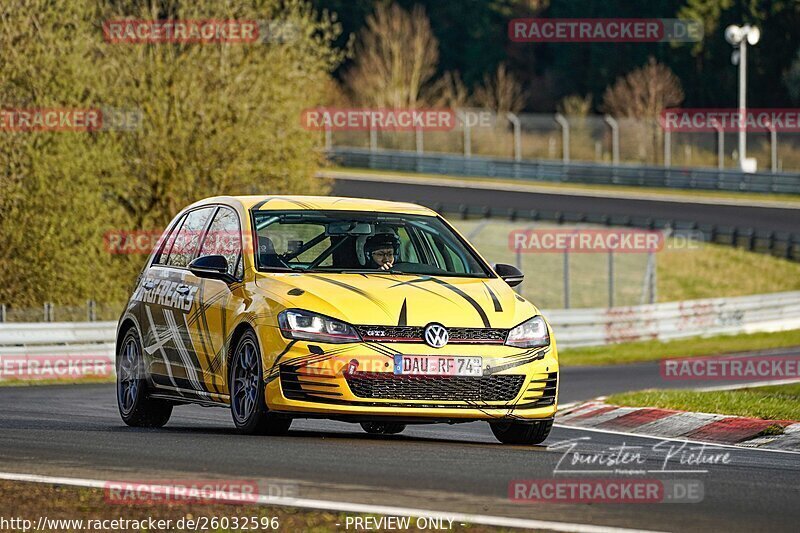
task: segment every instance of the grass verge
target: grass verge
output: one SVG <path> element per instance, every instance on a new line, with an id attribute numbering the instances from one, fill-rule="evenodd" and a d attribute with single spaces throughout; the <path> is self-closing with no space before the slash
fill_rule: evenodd
<path id="1" fill-rule="evenodd" d="M 199 524 L 197 530 L 221 532 L 250 530 L 263 531 L 287 531 L 328 532 L 341 531 L 345 526 L 347 517 L 363 517 L 368 515 L 256 505 L 222 504 L 186 504 L 144 503 L 140 500 L 130 506 L 106 502 L 104 490 L 0 480 L 0 516 L 21 518 L 32 521 L 31 529 L 36 527 L 40 517 L 46 517 L 48 524 L 43 529 L 49 531 L 85 531 L 90 530 L 149 531 L 148 520 L 171 520 L 171 525 L 167 527 L 157 527 L 157 531 L 194 531 L 194 527 L 187 527 L 187 519 Z M 453 521 L 453 530 L 463 530 L 477 533 L 512 531 L 508 529 L 486 526 L 462 526 Z M 129 526 L 92 527 L 89 521 L 116 520 L 143 521 L 143 525 L 137 528 L 129 522 L 120 524 Z M 57 520 L 83 520 L 82 528 L 75 523 L 57 525 Z M 275 519 L 278 528 L 270 528 L 270 519 Z M 410 525 L 414 530 L 415 518 L 411 517 Z M 233 529 L 234 520 L 239 522 L 239 528 Z M 176 527 L 182 518 L 184 527 Z M 427 528 L 418 531 L 434 531 Z"/>
<path id="2" fill-rule="evenodd" d="M 559 358 L 562 365 L 574 366 L 581 365 L 607 365 L 659 360 L 666 358 L 712 355 L 728 353 L 800 346 L 800 330 L 790 330 L 781 332 L 729 335 L 683 339 L 665 342 L 651 341 L 625 343 L 602 346 L 559 350 Z"/>
<path id="3" fill-rule="evenodd" d="M 727 391 L 710 391 L 706 392 L 667 390 L 648 390 L 611 395 L 605 401 L 611 404 L 632 407 L 651 407 L 686 411 L 723 414 L 772 420 L 791 420 L 800 421 L 800 383 L 770 386 Z"/>

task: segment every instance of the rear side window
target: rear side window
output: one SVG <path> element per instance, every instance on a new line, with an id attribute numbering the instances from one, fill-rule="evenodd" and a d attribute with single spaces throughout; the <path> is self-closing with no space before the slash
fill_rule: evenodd
<path id="1" fill-rule="evenodd" d="M 228 265 L 228 273 L 238 279 L 242 278 L 241 253 L 242 249 L 241 240 L 241 231 L 238 217 L 234 210 L 222 206 L 217 212 L 204 238 L 199 256 L 214 255 L 221 255 L 226 258 Z"/>
<path id="2" fill-rule="evenodd" d="M 168 227 L 168 231 L 164 233 L 158 241 L 161 245 L 153 260 L 153 265 L 165 264 L 178 232 L 186 217 L 184 214 L 177 222 Z"/>
<path id="3" fill-rule="evenodd" d="M 195 210 L 188 213 L 179 231 L 178 231 L 170 250 L 169 255 L 163 264 L 170 266 L 184 268 L 193 260 L 198 249 L 202 232 L 208 222 L 209 218 L 216 208 L 212 206 Z"/>

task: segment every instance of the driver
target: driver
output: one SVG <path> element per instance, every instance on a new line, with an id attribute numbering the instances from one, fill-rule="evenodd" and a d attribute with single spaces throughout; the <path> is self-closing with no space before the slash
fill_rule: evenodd
<path id="1" fill-rule="evenodd" d="M 384 233 L 374 235 L 368 238 L 364 245 L 364 250 L 366 257 L 366 265 L 369 267 L 384 270 L 389 270 L 393 267 L 398 255 L 400 243 L 398 237 L 391 233 Z"/>

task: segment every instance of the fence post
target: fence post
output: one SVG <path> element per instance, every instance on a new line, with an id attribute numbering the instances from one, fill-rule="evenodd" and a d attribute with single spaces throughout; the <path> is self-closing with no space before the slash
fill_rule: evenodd
<path id="1" fill-rule="evenodd" d="M 671 168 L 671 131 L 666 130 L 664 134 L 664 168 Z"/>
<path id="2" fill-rule="evenodd" d="M 7 321 L 6 314 L 6 304 L 0 304 L 0 323 L 4 323 Z"/>
<path id="3" fill-rule="evenodd" d="M 562 159 L 565 164 L 570 162 L 570 135 L 569 124 L 565 117 L 561 113 L 556 113 L 554 118 L 561 128 L 562 132 Z"/>
<path id="4" fill-rule="evenodd" d="M 564 308 L 569 310 L 570 306 L 570 281 L 569 258 L 569 253 L 566 247 L 563 256 L 563 272 L 564 278 L 563 277 L 564 292 Z"/>
<path id="5" fill-rule="evenodd" d="M 514 143 L 514 157 L 515 161 L 521 161 L 521 124 L 518 116 L 513 113 L 508 112 L 506 116 L 511 123 L 513 127 Z"/>
<path id="6" fill-rule="evenodd" d="M 612 136 L 611 135 L 612 143 L 612 163 L 615 167 L 619 165 L 620 152 L 619 149 L 619 126 L 618 121 L 608 114 L 604 116 L 604 120 L 609 126 L 611 130 Z"/>
<path id="7" fill-rule="evenodd" d="M 89 322 L 93 322 L 96 321 L 96 304 L 94 300 L 87 300 L 87 317 Z"/>
<path id="8" fill-rule="evenodd" d="M 614 305 L 614 296 L 615 290 L 614 273 L 614 269 L 615 263 L 614 254 L 612 250 L 608 251 L 608 307 L 613 309 Z"/>
<path id="9" fill-rule="evenodd" d="M 421 157 L 424 153 L 424 146 L 423 131 L 421 126 L 417 123 L 415 134 L 415 142 L 416 154 Z"/>
<path id="10" fill-rule="evenodd" d="M 46 303 L 48 302 L 44 303 L 44 321 L 47 322 L 52 322 L 53 320 L 53 304 L 51 303 Z"/>
<path id="11" fill-rule="evenodd" d="M 771 170 L 772 174 L 777 173 L 778 169 L 777 158 L 777 132 L 776 128 L 772 125 L 770 125 L 770 140 L 771 162 Z"/>
<path id="12" fill-rule="evenodd" d="M 332 150 L 333 143 L 332 138 L 332 132 L 331 125 L 326 122 L 325 127 L 325 151 L 329 154 Z"/>
<path id="13" fill-rule="evenodd" d="M 375 126 L 374 121 L 370 121 L 369 131 L 370 137 L 370 152 L 377 152 L 377 131 Z"/>
<path id="14" fill-rule="evenodd" d="M 471 158 L 471 130 L 468 118 L 464 112 L 460 112 L 462 120 L 463 133 L 464 155 L 467 158 Z"/>
<path id="15" fill-rule="evenodd" d="M 718 169 L 724 169 L 724 129 L 719 125 L 716 127 L 717 131 L 717 147 Z"/>

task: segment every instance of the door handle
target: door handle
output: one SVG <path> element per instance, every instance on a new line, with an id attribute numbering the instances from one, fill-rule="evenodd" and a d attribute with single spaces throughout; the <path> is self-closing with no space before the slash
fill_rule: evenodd
<path id="1" fill-rule="evenodd" d="M 180 285 L 176 290 L 177 293 L 182 294 L 186 294 L 189 292 L 190 288 L 189 286 L 185 285 Z"/>
<path id="2" fill-rule="evenodd" d="M 143 284 L 144 289 L 150 291 L 148 290 L 152 290 L 155 286 L 155 283 L 152 281 L 148 281 Z"/>

